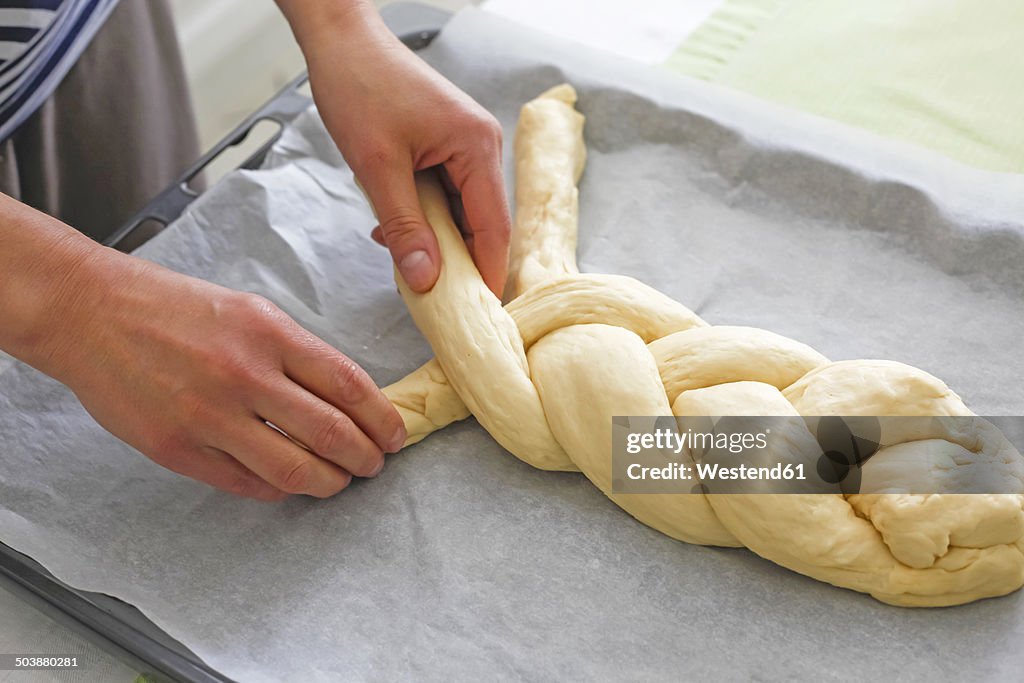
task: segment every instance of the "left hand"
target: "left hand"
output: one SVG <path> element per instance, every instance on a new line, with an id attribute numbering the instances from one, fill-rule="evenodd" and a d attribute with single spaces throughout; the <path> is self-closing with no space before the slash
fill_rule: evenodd
<path id="1" fill-rule="evenodd" d="M 506 278 L 511 224 L 501 168 L 502 130 L 494 117 L 406 48 L 385 26 L 370 3 L 357 1 L 333 3 L 334 12 L 316 12 L 316 0 L 306 0 L 302 11 L 281 1 L 305 54 L 314 97 L 327 128 L 373 204 L 380 224 L 373 237 L 388 247 L 403 278 L 414 291 L 425 292 L 433 286 L 440 272 L 440 249 L 421 209 L 414 182 L 414 172 L 439 165 L 455 216 L 466 237 L 467 246 L 487 286 L 500 298 Z"/>

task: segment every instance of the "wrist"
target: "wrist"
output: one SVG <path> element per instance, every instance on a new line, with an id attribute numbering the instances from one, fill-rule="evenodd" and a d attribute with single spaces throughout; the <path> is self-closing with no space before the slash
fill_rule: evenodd
<path id="1" fill-rule="evenodd" d="M 65 383 L 74 358 L 89 354 L 89 342 L 94 336 L 91 331 L 100 322 L 101 314 L 107 307 L 103 305 L 116 280 L 123 277 L 127 263 L 135 259 L 102 246 L 52 217 L 22 207 L 19 211 L 26 224 L 20 225 L 31 238 L 14 243 L 14 252 L 10 256 L 19 260 L 7 264 L 5 276 L 0 278 L 0 311 L 6 324 L 0 334 L 0 347 L 26 363 Z"/>
<path id="2" fill-rule="evenodd" d="M 144 266 L 143 262 L 89 240 L 88 246 L 68 257 L 63 266 L 65 273 L 54 285 L 50 295 L 51 301 L 41 321 L 41 330 L 37 333 L 33 351 L 35 358 L 29 361 L 36 368 L 67 385 L 72 386 L 76 369 L 95 364 L 99 355 L 103 353 L 101 338 L 111 319 L 120 312 L 115 296 L 118 291 L 128 286 L 136 269 Z"/>
<path id="3" fill-rule="evenodd" d="M 340 44 L 353 45 L 391 36 L 371 0 L 276 0 L 292 29 L 293 33 L 308 62 L 325 47 L 336 47 Z"/>
<path id="4" fill-rule="evenodd" d="M 55 219 L 4 196 L 0 196 L 0 276 L 0 348 L 14 356 L 37 367 L 45 356 L 44 348 L 52 334 L 56 317 L 54 309 L 60 291 L 71 289 L 73 285 L 65 284 L 82 261 L 88 259 L 94 242 Z"/>

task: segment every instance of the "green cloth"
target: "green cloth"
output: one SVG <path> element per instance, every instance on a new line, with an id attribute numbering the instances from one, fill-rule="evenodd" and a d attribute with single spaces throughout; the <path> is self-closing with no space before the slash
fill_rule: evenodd
<path id="1" fill-rule="evenodd" d="M 681 45 L 665 64 L 671 69 L 796 108 L 930 148 L 968 164 L 989 170 L 1024 173 L 1024 0 L 725 0 L 724 4 Z"/>

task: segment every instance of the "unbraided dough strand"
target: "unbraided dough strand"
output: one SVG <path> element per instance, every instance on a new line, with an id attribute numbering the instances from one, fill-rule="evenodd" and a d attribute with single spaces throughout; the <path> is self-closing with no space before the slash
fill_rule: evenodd
<path id="1" fill-rule="evenodd" d="M 688 309 L 628 277 L 577 274 L 573 254 L 576 232 L 576 184 L 582 165 L 582 119 L 572 108 L 576 93 L 562 85 L 527 105 L 517 133 L 517 221 L 511 291 L 519 295 L 504 308 L 484 285 L 451 218 L 443 192 L 434 177 L 422 174 L 416 182 L 426 214 L 439 239 L 444 265 L 434 290 L 416 295 L 395 275 L 413 317 L 438 358 L 387 390 L 410 427 L 410 442 L 464 414 L 462 402 L 501 445 L 526 462 L 544 469 L 579 470 L 617 504 L 644 523 L 675 538 L 696 543 L 746 547 L 772 561 L 819 580 L 866 593 L 891 604 L 914 606 L 952 605 L 1009 593 L 1024 584 L 1024 461 L 998 431 L 984 426 L 955 432 L 938 426 L 884 432 L 882 449 L 864 466 L 928 473 L 932 463 L 957 455 L 1002 465 L 1001 493 L 983 496 L 879 494 L 844 497 L 839 494 L 664 495 L 612 493 L 610 451 L 613 415 L 819 415 L 968 416 L 973 414 L 944 383 L 919 369 L 889 361 L 843 361 L 834 363 L 801 343 L 755 328 L 708 326 Z M 800 424 L 772 442 L 779 458 L 800 452 L 814 437 Z"/>
<path id="2" fill-rule="evenodd" d="M 516 211 L 513 242 L 511 248 L 507 298 L 514 298 L 533 286 L 555 276 L 577 273 L 576 252 L 578 213 L 578 182 L 585 166 L 586 150 L 583 140 L 584 117 L 573 108 L 577 99 L 575 90 L 566 83 L 551 89 L 522 107 L 515 138 L 516 182 Z"/>

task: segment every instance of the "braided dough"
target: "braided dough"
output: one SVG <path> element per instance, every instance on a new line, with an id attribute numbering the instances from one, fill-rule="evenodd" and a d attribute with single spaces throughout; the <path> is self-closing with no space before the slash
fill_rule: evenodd
<path id="1" fill-rule="evenodd" d="M 471 414 L 504 447 L 529 465 L 548 470 L 581 471 L 608 497 L 640 521 L 676 539 L 699 544 L 746 547 L 765 558 L 816 579 L 869 594 L 886 603 L 909 606 L 953 605 L 1016 591 L 1024 582 L 1024 472 L 1021 457 L 998 432 L 889 434 L 885 447 L 868 462 L 924 474 L 937 453 L 987 458 L 1005 465 L 1004 493 L 990 495 L 830 494 L 721 495 L 614 494 L 611 485 L 612 415 L 792 415 L 965 416 L 973 414 L 945 384 L 922 370 L 891 361 L 830 361 L 808 346 L 761 329 L 708 325 L 687 308 L 630 277 L 578 273 L 575 258 L 578 210 L 577 183 L 584 167 L 583 116 L 575 110 L 576 92 L 563 84 L 524 105 L 516 133 L 517 206 L 507 307 L 485 287 L 451 218 L 444 193 L 434 177 L 422 174 L 416 181 L 425 213 L 439 240 L 444 264 L 435 288 L 425 295 L 411 292 L 396 272 L 399 289 L 416 323 L 433 348 L 437 358 L 385 390 L 404 418 L 412 444 L 435 430 Z M 810 434 L 792 434 L 794 449 Z"/>

